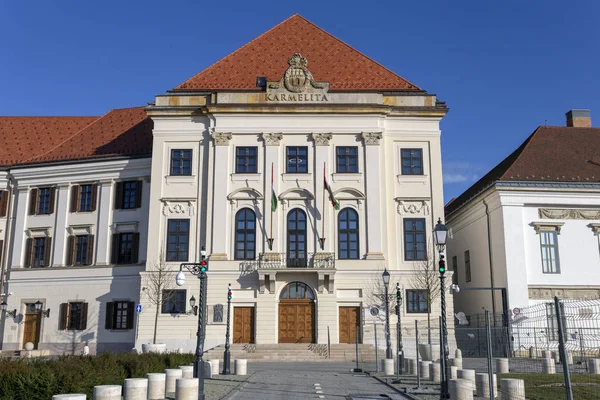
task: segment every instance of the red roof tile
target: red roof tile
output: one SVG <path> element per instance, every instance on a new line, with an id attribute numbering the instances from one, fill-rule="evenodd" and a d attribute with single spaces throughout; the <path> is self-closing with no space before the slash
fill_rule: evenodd
<path id="1" fill-rule="evenodd" d="M 8 117 L 0 117 L 0 165 L 6 165 L 17 164 L 24 161 L 42 154 L 49 149 L 62 142 L 94 121 L 99 117 L 24 117 L 10 116 Z"/>
<path id="2" fill-rule="evenodd" d="M 256 77 L 265 76 L 271 81 L 277 81 L 282 77 L 288 66 L 287 61 L 293 53 L 299 53 L 308 60 L 307 66 L 316 81 L 329 82 L 331 91 L 415 91 L 419 88 L 300 16 L 297 13 L 175 88 L 177 90 L 262 90 L 256 87 Z"/>
<path id="3" fill-rule="evenodd" d="M 53 147 L 46 147 L 46 152 L 38 156 L 28 159 L 26 163 L 32 163 L 58 161 L 127 155 L 145 154 L 151 153 L 152 145 L 152 133 L 153 123 L 142 107 L 115 109 L 110 111 L 80 131 Z"/>

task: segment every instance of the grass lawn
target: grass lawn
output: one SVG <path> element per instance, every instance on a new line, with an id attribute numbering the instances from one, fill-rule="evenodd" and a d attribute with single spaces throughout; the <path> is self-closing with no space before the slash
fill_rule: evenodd
<path id="1" fill-rule="evenodd" d="M 503 374 L 498 376 L 498 380 L 505 378 L 509 378 L 524 379 L 525 385 L 526 398 L 534 400 L 547 400 L 566 399 L 566 390 L 564 384 L 564 377 L 562 373 L 553 375 L 541 374 Z M 573 398 L 579 400 L 596 400 L 600 399 L 600 375 L 582 374 L 571 374 L 571 381 L 573 392 Z"/>

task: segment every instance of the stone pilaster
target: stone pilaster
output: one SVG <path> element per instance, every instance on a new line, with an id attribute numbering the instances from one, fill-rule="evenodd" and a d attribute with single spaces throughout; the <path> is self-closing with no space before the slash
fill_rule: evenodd
<path id="1" fill-rule="evenodd" d="M 326 166 L 326 172 L 328 181 L 330 185 L 332 181 L 331 176 L 334 167 L 330 161 L 329 153 L 332 134 L 328 133 L 311 133 L 315 144 L 315 166 L 314 180 L 315 186 L 314 190 L 315 196 L 315 205 L 319 212 L 320 217 L 317 224 L 318 238 L 321 238 L 323 230 L 322 224 L 325 224 L 324 235 L 326 239 L 322 250 L 318 241 L 317 245 L 318 251 L 331 252 L 334 244 L 333 235 L 330 229 L 334 214 L 335 213 L 330 203 L 326 200 L 323 209 L 323 198 L 326 194 L 324 192 L 324 185 L 321 176 L 324 166 Z"/>
<path id="2" fill-rule="evenodd" d="M 230 233 L 227 228 L 230 225 L 227 223 L 229 202 L 227 200 L 229 176 L 228 175 L 229 171 L 230 143 L 232 137 L 231 133 L 215 132 L 212 135 L 214 142 L 214 158 L 213 205 L 212 246 L 211 259 L 216 260 L 225 260 L 228 258 L 227 251 L 230 238 Z"/>
<path id="3" fill-rule="evenodd" d="M 273 186 L 277 197 L 280 193 L 279 190 L 279 179 L 281 175 L 279 157 L 279 150 L 280 144 L 284 136 L 279 133 L 263 133 L 264 149 L 265 174 L 264 179 L 264 214 L 265 228 L 267 236 L 265 239 L 264 247 L 266 252 L 284 252 L 284 244 L 281 239 L 281 223 L 279 216 L 283 215 L 281 201 L 279 201 L 277 210 L 271 214 L 271 171 L 273 171 Z M 272 225 L 273 249 L 269 249 L 267 240 L 271 234 L 271 218 L 273 218 Z"/>
<path id="4" fill-rule="evenodd" d="M 365 147 L 365 169 L 366 191 L 367 237 L 367 259 L 383 259 L 382 244 L 382 226 L 381 222 L 382 214 L 382 191 L 385 190 L 381 177 L 381 158 L 380 143 L 382 136 L 382 132 L 363 132 L 362 135 Z"/>
<path id="5" fill-rule="evenodd" d="M 55 222 L 57 229 L 54 230 L 54 236 L 52 239 L 53 252 L 51 265 L 59 267 L 65 265 L 66 247 L 66 236 L 67 230 L 59 227 L 66 227 L 70 201 L 70 186 L 67 184 L 61 184 L 56 189 L 56 200 L 55 209 L 56 215 Z"/>

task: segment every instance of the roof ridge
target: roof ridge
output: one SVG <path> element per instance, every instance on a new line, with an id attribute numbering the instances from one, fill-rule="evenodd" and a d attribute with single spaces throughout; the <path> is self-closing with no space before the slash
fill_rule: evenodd
<path id="1" fill-rule="evenodd" d="M 520 150 L 520 152 L 517 156 L 510 164 L 502 174 L 502 175 L 497 178 L 497 180 L 502 180 L 511 167 L 517 163 L 520 159 L 533 138 L 536 134 L 543 126 L 538 126 L 530 136 L 526 139 L 524 143 L 515 150 L 515 152 Z M 514 152 L 510 154 L 512 155 Z"/>
<path id="2" fill-rule="evenodd" d="M 4 116 L 0 115 L 0 118 L 99 118 L 99 116 L 98 115 L 78 116 L 75 115 L 71 116 L 64 115 L 60 116 L 52 116 L 48 115 L 44 116 L 40 115 L 24 116 L 26 115 L 18 116 L 13 115 L 11 116 Z"/>

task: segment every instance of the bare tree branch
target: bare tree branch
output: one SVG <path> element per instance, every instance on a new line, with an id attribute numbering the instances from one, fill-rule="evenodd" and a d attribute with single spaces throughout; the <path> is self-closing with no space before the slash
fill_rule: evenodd
<path id="1" fill-rule="evenodd" d="M 429 343 L 431 343 L 431 311 L 434 301 L 441 296 L 439 273 L 436 268 L 435 261 L 431 248 L 429 247 L 426 260 L 415 262 L 415 267 L 413 273 L 409 279 L 410 284 L 413 289 L 426 291 L 427 301 L 427 311 L 428 335 Z"/>

